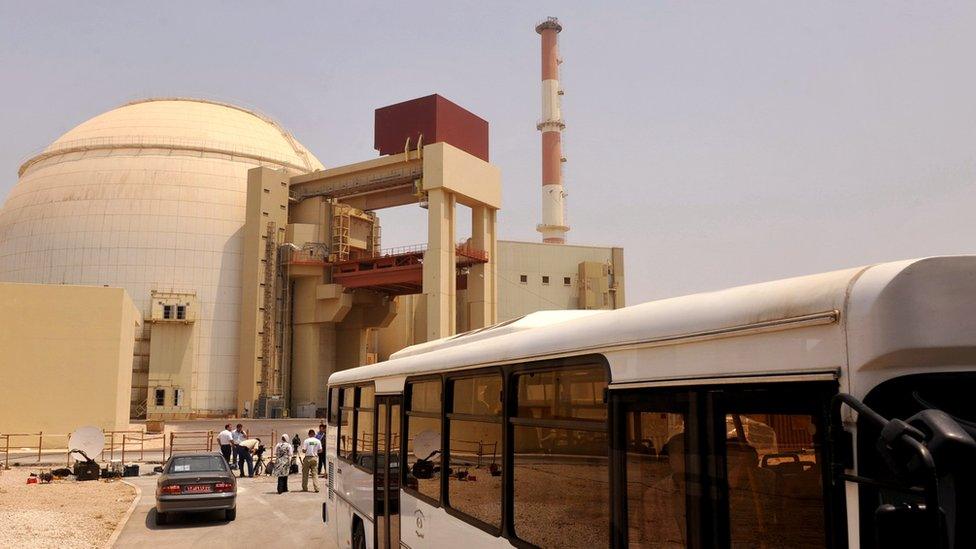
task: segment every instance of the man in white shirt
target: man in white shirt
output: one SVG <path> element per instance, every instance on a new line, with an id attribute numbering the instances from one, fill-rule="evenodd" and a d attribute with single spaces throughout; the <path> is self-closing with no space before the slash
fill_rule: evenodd
<path id="1" fill-rule="evenodd" d="M 322 449 L 322 443 L 315 435 L 315 430 L 311 429 L 308 432 L 308 437 L 302 443 L 301 448 L 304 453 L 304 458 L 302 462 L 302 492 L 308 492 L 308 479 L 311 474 L 313 484 L 314 492 L 319 492 L 316 470 L 318 462 L 318 456 Z"/>
<path id="2" fill-rule="evenodd" d="M 224 430 L 218 434 L 218 441 L 220 448 L 220 450 L 225 460 L 229 466 L 233 447 L 232 443 L 233 437 L 230 428 L 230 424 L 226 424 Z"/>
<path id="3" fill-rule="evenodd" d="M 248 470 L 248 477 L 253 477 L 253 463 L 249 449 L 241 444 L 247 439 L 247 435 L 243 428 L 242 424 L 237 424 L 235 431 L 232 432 L 232 442 L 236 451 L 240 479 L 244 477 L 244 466 L 246 463 Z"/>

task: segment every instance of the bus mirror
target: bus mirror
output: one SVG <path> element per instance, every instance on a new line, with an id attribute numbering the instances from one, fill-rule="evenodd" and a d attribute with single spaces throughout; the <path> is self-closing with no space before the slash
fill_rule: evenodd
<path id="1" fill-rule="evenodd" d="M 924 504 L 916 504 L 900 503 L 896 505 L 890 504 L 884 504 L 878 507 L 875 512 L 875 533 L 876 547 L 928 547 L 933 538 L 930 528 L 931 521 L 926 511 Z"/>

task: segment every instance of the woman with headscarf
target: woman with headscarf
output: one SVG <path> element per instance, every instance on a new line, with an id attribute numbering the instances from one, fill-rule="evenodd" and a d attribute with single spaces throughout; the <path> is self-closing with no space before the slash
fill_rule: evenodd
<path id="1" fill-rule="evenodd" d="M 275 446 L 274 451 L 275 462 L 273 472 L 278 478 L 277 492 L 280 494 L 288 491 L 287 482 L 293 452 L 293 448 L 289 441 L 288 434 L 281 434 L 281 441 Z"/>

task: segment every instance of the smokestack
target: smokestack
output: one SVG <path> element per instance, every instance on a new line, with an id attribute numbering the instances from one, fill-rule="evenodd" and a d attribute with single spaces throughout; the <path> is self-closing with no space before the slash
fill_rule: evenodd
<path id="1" fill-rule="evenodd" d="M 561 118 L 561 97 L 563 93 L 559 83 L 558 35 L 562 28 L 557 18 L 551 16 L 534 28 L 541 35 L 542 71 L 542 118 L 536 127 L 542 134 L 542 175 L 543 203 L 542 222 L 536 229 L 541 232 L 545 243 L 560 244 L 565 243 L 565 234 L 569 229 L 564 220 L 564 202 L 565 196 L 562 183 L 562 170 L 561 133 L 565 126 Z"/>

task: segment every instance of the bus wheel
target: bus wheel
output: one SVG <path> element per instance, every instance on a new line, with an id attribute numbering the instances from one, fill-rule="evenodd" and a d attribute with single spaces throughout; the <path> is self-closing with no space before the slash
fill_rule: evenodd
<path id="1" fill-rule="evenodd" d="M 352 549 L 366 549 L 366 542 L 365 535 L 362 523 L 360 520 L 356 520 L 354 524 L 352 536 Z"/>

